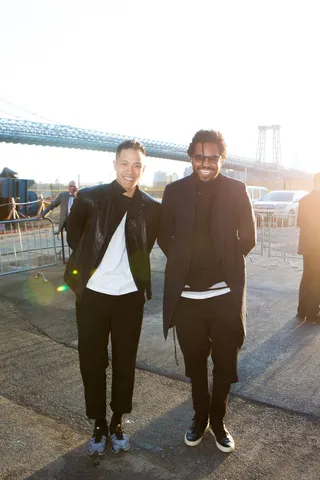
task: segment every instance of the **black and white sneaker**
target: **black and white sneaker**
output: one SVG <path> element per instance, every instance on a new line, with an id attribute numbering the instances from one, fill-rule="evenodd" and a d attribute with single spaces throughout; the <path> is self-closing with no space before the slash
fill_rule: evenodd
<path id="1" fill-rule="evenodd" d="M 197 414 L 192 418 L 192 423 L 186 432 L 184 440 L 186 445 L 191 446 L 197 446 L 202 440 L 204 434 L 209 426 L 208 416 L 198 415 Z"/>
<path id="2" fill-rule="evenodd" d="M 216 445 L 219 450 L 225 453 L 229 453 L 235 450 L 235 443 L 232 436 L 231 435 L 226 428 L 224 424 L 218 428 L 213 428 L 212 424 L 211 426 L 210 424 L 210 431 L 213 436 L 214 436 Z"/>
<path id="3" fill-rule="evenodd" d="M 105 454 L 107 446 L 108 431 L 108 427 L 107 424 L 103 425 L 96 424 L 93 431 L 92 437 L 88 445 L 87 450 L 87 454 L 91 456 L 93 455 L 97 455 L 101 456 Z"/>
<path id="4" fill-rule="evenodd" d="M 127 451 L 130 449 L 129 436 L 129 435 L 125 433 L 122 422 L 115 426 L 111 424 L 110 427 L 110 436 L 112 447 L 112 452 L 114 453 L 118 453 L 121 451 Z"/>

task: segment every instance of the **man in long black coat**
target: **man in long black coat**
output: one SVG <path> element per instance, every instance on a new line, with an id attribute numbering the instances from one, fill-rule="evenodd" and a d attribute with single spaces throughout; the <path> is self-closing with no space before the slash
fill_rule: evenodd
<path id="1" fill-rule="evenodd" d="M 298 225 L 300 228 L 300 232 L 298 253 L 303 254 L 303 273 L 300 286 L 299 295 L 299 303 L 297 317 L 301 320 L 312 322 L 320 323 L 319 311 L 320 299 L 320 172 L 314 175 L 313 182 L 314 186 L 311 192 L 300 200 L 298 211 Z"/>
<path id="2" fill-rule="evenodd" d="M 246 308 L 245 293 L 245 257 L 255 245 L 255 224 L 251 205 L 244 183 L 219 174 L 226 155 L 226 145 L 220 132 L 202 130 L 196 133 L 188 149 L 193 168 L 193 174 L 166 186 L 162 203 L 162 215 L 158 243 L 167 258 L 164 293 L 164 334 L 166 338 L 170 327 L 175 326 L 180 346 L 184 357 L 186 374 L 191 379 L 193 404 L 195 413 L 192 423 L 185 435 L 185 443 L 191 447 L 200 443 L 208 427 L 215 438 L 218 449 L 230 453 L 234 448 L 234 441 L 224 424 L 230 387 L 232 383 L 237 381 L 237 356 L 245 335 Z M 210 353 L 214 364 L 212 397 L 209 392 L 207 361 Z"/>

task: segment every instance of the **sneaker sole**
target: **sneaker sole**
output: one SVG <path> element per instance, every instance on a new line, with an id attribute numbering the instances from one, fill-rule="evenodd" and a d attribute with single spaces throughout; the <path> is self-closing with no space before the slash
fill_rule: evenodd
<path id="1" fill-rule="evenodd" d="M 209 428 L 208 424 L 205 430 L 204 430 L 203 434 L 198 440 L 194 441 L 193 442 L 188 440 L 186 434 L 185 435 L 184 440 L 185 444 L 189 446 L 194 447 L 200 444 L 202 440 L 204 435 Z"/>
<path id="2" fill-rule="evenodd" d="M 94 452 L 90 453 L 87 449 L 87 455 L 92 456 L 101 456 L 105 455 L 106 451 L 106 448 L 102 453 L 96 452 Z"/>
<path id="3" fill-rule="evenodd" d="M 232 446 L 228 447 L 225 447 L 219 444 L 212 429 L 210 427 L 209 429 L 210 432 L 214 438 L 217 448 L 221 451 L 225 453 L 230 453 L 235 450 L 235 445 L 234 440 Z"/>
<path id="4" fill-rule="evenodd" d="M 130 446 L 126 447 L 128 448 L 122 448 L 117 451 L 112 448 L 112 453 L 117 454 L 121 452 L 126 452 L 130 450 Z"/>

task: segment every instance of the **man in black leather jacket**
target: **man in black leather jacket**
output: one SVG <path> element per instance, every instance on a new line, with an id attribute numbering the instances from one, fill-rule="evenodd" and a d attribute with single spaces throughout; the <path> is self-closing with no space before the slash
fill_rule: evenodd
<path id="1" fill-rule="evenodd" d="M 76 294 L 76 311 L 78 330 L 78 341 L 80 368 L 84 385 L 87 416 L 95 421 L 93 434 L 88 446 L 88 455 L 105 454 L 109 430 L 106 418 L 106 368 L 108 364 L 108 342 L 110 334 L 112 341 L 112 389 L 110 405 L 113 413 L 110 425 L 110 434 L 112 449 L 115 453 L 129 450 L 129 438 L 123 427 L 122 415 L 131 412 L 134 383 L 136 357 L 141 328 L 145 299 L 151 299 L 151 276 L 149 255 L 156 239 L 160 208 L 160 204 L 146 193 L 141 191 L 137 185 L 145 168 L 145 150 L 142 144 L 131 140 L 118 145 L 114 162 L 117 178 L 113 183 L 81 190 L 78 194 L 67 220 L 67 230 L 68 242 L 73 251 L 66 267 L 65 281 Z"/>

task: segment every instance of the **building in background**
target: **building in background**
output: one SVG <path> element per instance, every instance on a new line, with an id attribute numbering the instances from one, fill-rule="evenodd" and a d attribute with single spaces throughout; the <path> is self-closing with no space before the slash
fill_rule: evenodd
<path id="1" fill-rule="evenodd" d="M 164 187 L 166 184 L 166 173 L 161 171 L 158 171 L 154 173 L 153 186 L 157 188 Z"/>
<path id="2" fill-rule="evenodd" d="M 167 185 L 179 179 L 179 177 L 177 173 L 168 174 L 162 171 L 158 171 L 154 173 L 153 186 L 155 188 L 163 188 Z"/>

